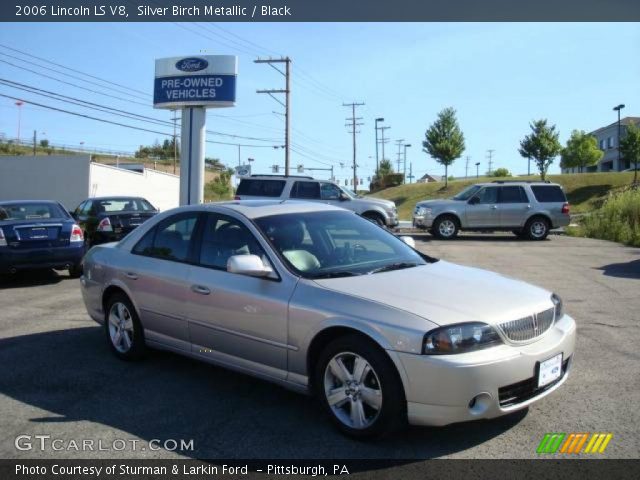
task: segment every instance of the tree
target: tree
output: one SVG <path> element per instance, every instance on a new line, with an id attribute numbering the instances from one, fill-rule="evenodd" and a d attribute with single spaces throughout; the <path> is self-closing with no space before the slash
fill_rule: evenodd
<path id="1" fill-rule="evenodd" d="M 559 133 L 556 129 L 555 125 L 549 126 L 546 118 L 532 122 L 530 126 L 532 133 L 524 137 L 520 144 L 519 153 L 530 161 L 532 158 L 536 163 L 542 180 L 545 181 L 547 170 L 557 155 L 562 151 L 562 147 L 559 141 Z M 529 168 L 528 173 L 530 174 Z"/>
<path id="2" fill-rule="evenodd" d="M 47 139 L 43 139 L 39 142 L 41 147 L 46 148 L 49 146 L 49 140 Z"/>
<path id="3" fill-rule="evenodd" d="M 445 166 L 445 189 L 448 185 L 448 168 L 455 160 L 461 156 L 465 149 L 465 145 L 464 136 L 458 124 L 456 117 L 456 111 L 452 108 L 446 108 L 439 113 L 437 119 L 428 129 L 425 134 L 425 139 L 422 143 L 423 151 L 427 153 L 439 163 Z"/>
<path id="4" fill-rule="evenodd" d="M 638 164 L 640 161 L 640 128 L 635 125 L 631 124 L 626 127 L 626 134 L 620 141 L 620 152 L 623 158 L 634 165 L 634 185 L 637 184 L 637 174 Z"/>
<path id="5" fill-rule="evenodd" d="M 579 168 L 579 172 L 582 173 L 584 168 L 589 166 L 596 165 L 605 153 L 599 149 L 596 137 L 592 135 L 588 134 L 583 131 L 574 130 L 571 135 L 567 143 L 566 147 L 562 149 L 560 166 L 563 168 Z"/>
<path id="6" fill-rule="evenodd" d="M 491 171 L 489 176 L 496 177 L 510 177 L 512 176 L 508 169 L 504 168 L 497 168 L 492 173 Z"/>
<path id="7" fill-rule="evenodd" d="M 379 163 L 378 174 L 379 178 L 389 174 L 393 173 L 393 168 L 392 163 L 390 160 L 386 159 L 382 159 Z"/>

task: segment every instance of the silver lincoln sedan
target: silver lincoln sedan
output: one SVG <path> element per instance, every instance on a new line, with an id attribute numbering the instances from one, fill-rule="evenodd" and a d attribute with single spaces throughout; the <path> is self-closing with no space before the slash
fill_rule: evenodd
<path id="1" fill-rule="evenodd" d="M 233 202 L 181 207 L 155 216 L 118 243 L 94 246 L 85 257 L 81 291 L 90 316 L 102 326 L 113 353 L 124 361 L 141 358 L 148 347 L 169 350 L 265 379 L 301 392 L 316 394 L 332 420 L 346 434 L 361 437 L 382 434 L 405 424 L 436 425 L 500 416 L 524 408 L 554 391 L 567 380 L 573 358 L 576 328 L 574 320 L 564 313 L 561 297 L 540 288 L 484 270 L 460 266 L 422 254 L 409 246 L 411 239 L 398 237 L 349 211 L 315 203 L 264 200 Z"/>

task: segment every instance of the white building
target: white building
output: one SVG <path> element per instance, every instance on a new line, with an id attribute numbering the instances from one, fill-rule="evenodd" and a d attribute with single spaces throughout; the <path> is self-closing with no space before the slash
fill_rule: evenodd
<path id="1" fill-rule="evenodd" d="M 123 195 L 128 196 L 137 196 L 145 198 L 161 211 L 179 206 L 179 177 L 172 174 L 146 169 L 141 173 L 107 165 L 91 162 L 90 155 L 50 156 L 22 156 L 0 156 L 0 200 L 23 200 L 30 199 L 59 201 L 69 210 L 75 209 L 83 200 L 90 197 Z"/>

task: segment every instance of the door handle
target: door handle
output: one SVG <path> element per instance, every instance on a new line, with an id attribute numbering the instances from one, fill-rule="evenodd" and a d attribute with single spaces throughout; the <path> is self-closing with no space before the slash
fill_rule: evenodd
<path id="1" fill-rule="evenodd" d="M 492 205 L 491 208 L 492 210 L 496 210 L 497 208 L 497 206 L 496 205 Z"/>
<path id="2" fill-rule="evenodd" d="M 132 272 L 126 272 L 125 275 L 128 278 L 133 280 L 137 280 L 138 279 L 138 275 Z"/>
<path id="3" fill-rule="evenodd" d="M 204 286 L 198 285 L 193 285 L 192 284 L 191 289 L 194 293 L 197 293 L 203 295 L 208 295 L 211 293 L 210 289 Z"/>

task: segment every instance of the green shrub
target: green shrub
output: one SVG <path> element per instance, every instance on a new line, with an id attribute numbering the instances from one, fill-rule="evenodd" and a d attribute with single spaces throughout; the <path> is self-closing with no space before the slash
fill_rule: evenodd
<path id="1" fill-rule="evenodd" d="M 629 189 L 622 192 L 610 195 L 601 207 L 584 218 L 581 225 L 581 233 L 588 237 L 609 240 L 633 246 L 640 246 L 640 190 L 634 189 Z"/>
<path id="2" fill-rule="evenodd" d="M 496 177 L 510 177 L 512 176 L 508 169 L 504 168 L 498 168 L 492 172 L 489 176 Z"/>

